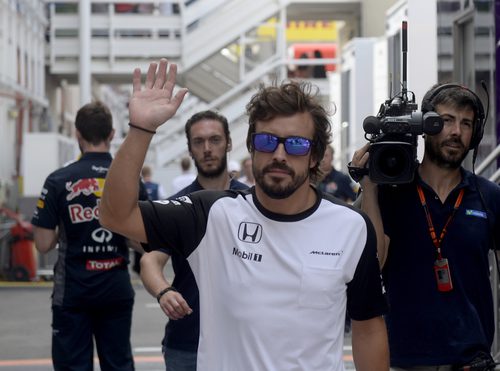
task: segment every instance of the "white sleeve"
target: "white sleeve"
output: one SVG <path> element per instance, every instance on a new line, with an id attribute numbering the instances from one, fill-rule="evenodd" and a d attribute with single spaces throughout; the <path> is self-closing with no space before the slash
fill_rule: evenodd
<path id="1" fill-rule="evenodd" d="M 160 200 L 164 200 L 168 197 L 162 185 L 160 183 L 158 186 L 158 197 Z"/>

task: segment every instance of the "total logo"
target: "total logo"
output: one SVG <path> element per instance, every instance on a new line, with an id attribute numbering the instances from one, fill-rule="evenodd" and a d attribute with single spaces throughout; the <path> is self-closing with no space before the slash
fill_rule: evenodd
<path id="1" fill-rule="evenodd" d="M 125 258 L 119 257 L 118 258 L 110 259 L 88 260 L 87 259 L 86 265 L 86 269 L 92 271 L 102 271 L 109 270 L 113 268 L 122 264 Z"/>
<path id="2" fill-rule="evenodd" d="M 103 189 L 105 180 L 104 178 L 87 178 L 83 179 L 80 179 L 74 182 L 67 182 L 65 188 L 69 192 L 65 198 L 69 201 L 81 195 L 87 196 L 94 195 L 100 198 L 102 194 Z"/>

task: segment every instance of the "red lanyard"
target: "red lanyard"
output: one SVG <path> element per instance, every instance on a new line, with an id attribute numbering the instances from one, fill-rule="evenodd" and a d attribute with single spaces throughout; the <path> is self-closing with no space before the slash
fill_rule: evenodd
<path id="1" fill-rule="evenodd" d="M 429 228 L 429 232 L 432 239 L 433 243 L 436 248 L 438 256 L 437 257 L 438 259 L 442 259 L 441 250 L 441 243 L 447 231 L 448 226 L 454 216 L 462 201 L 464 191 L 463 187 L 459 194 L 455 203 L 454 208 L 451 214 L 448 218 L 441 232 L 440 236 L 438 241 L 431 217 L 426 201 L 425 196 L 422 189 L 420 185 L 417 185 L 417 190 L 419 194 L 420 200 L 425 212 Z"/>

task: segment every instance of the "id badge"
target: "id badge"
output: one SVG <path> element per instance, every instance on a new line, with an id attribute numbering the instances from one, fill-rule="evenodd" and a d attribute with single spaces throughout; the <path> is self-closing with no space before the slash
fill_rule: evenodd
<path id="1" fill-rule="evenodd" d="M 448 260 L 446 259 L 437 259 L 434 264 L 434 269 L 437 282 L 438 290 L 441 292 L 447 292 L 452 290 L 453 288 Z"/>

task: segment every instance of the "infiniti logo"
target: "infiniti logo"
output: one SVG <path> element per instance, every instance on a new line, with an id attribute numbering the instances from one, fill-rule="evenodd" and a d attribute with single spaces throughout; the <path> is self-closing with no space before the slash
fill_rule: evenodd
<path id="1" fill-rule="evenodd" d="M 95 230 L 94 230 L 91 235 L 94 241 L 99 242 L 97 243 L 109 242 L 113 236 L 112 232 L 109 231 L 103 228 L 99 228 Z"/>
<path id="2" fill-rule="evenodd" d="M 247 222 L 243 222 L 239 224 L 238 237 L 240 241 L 251 243 L 256 243 L 260 242 L 262 235 L 262 227 L 260 224 Z"/>

